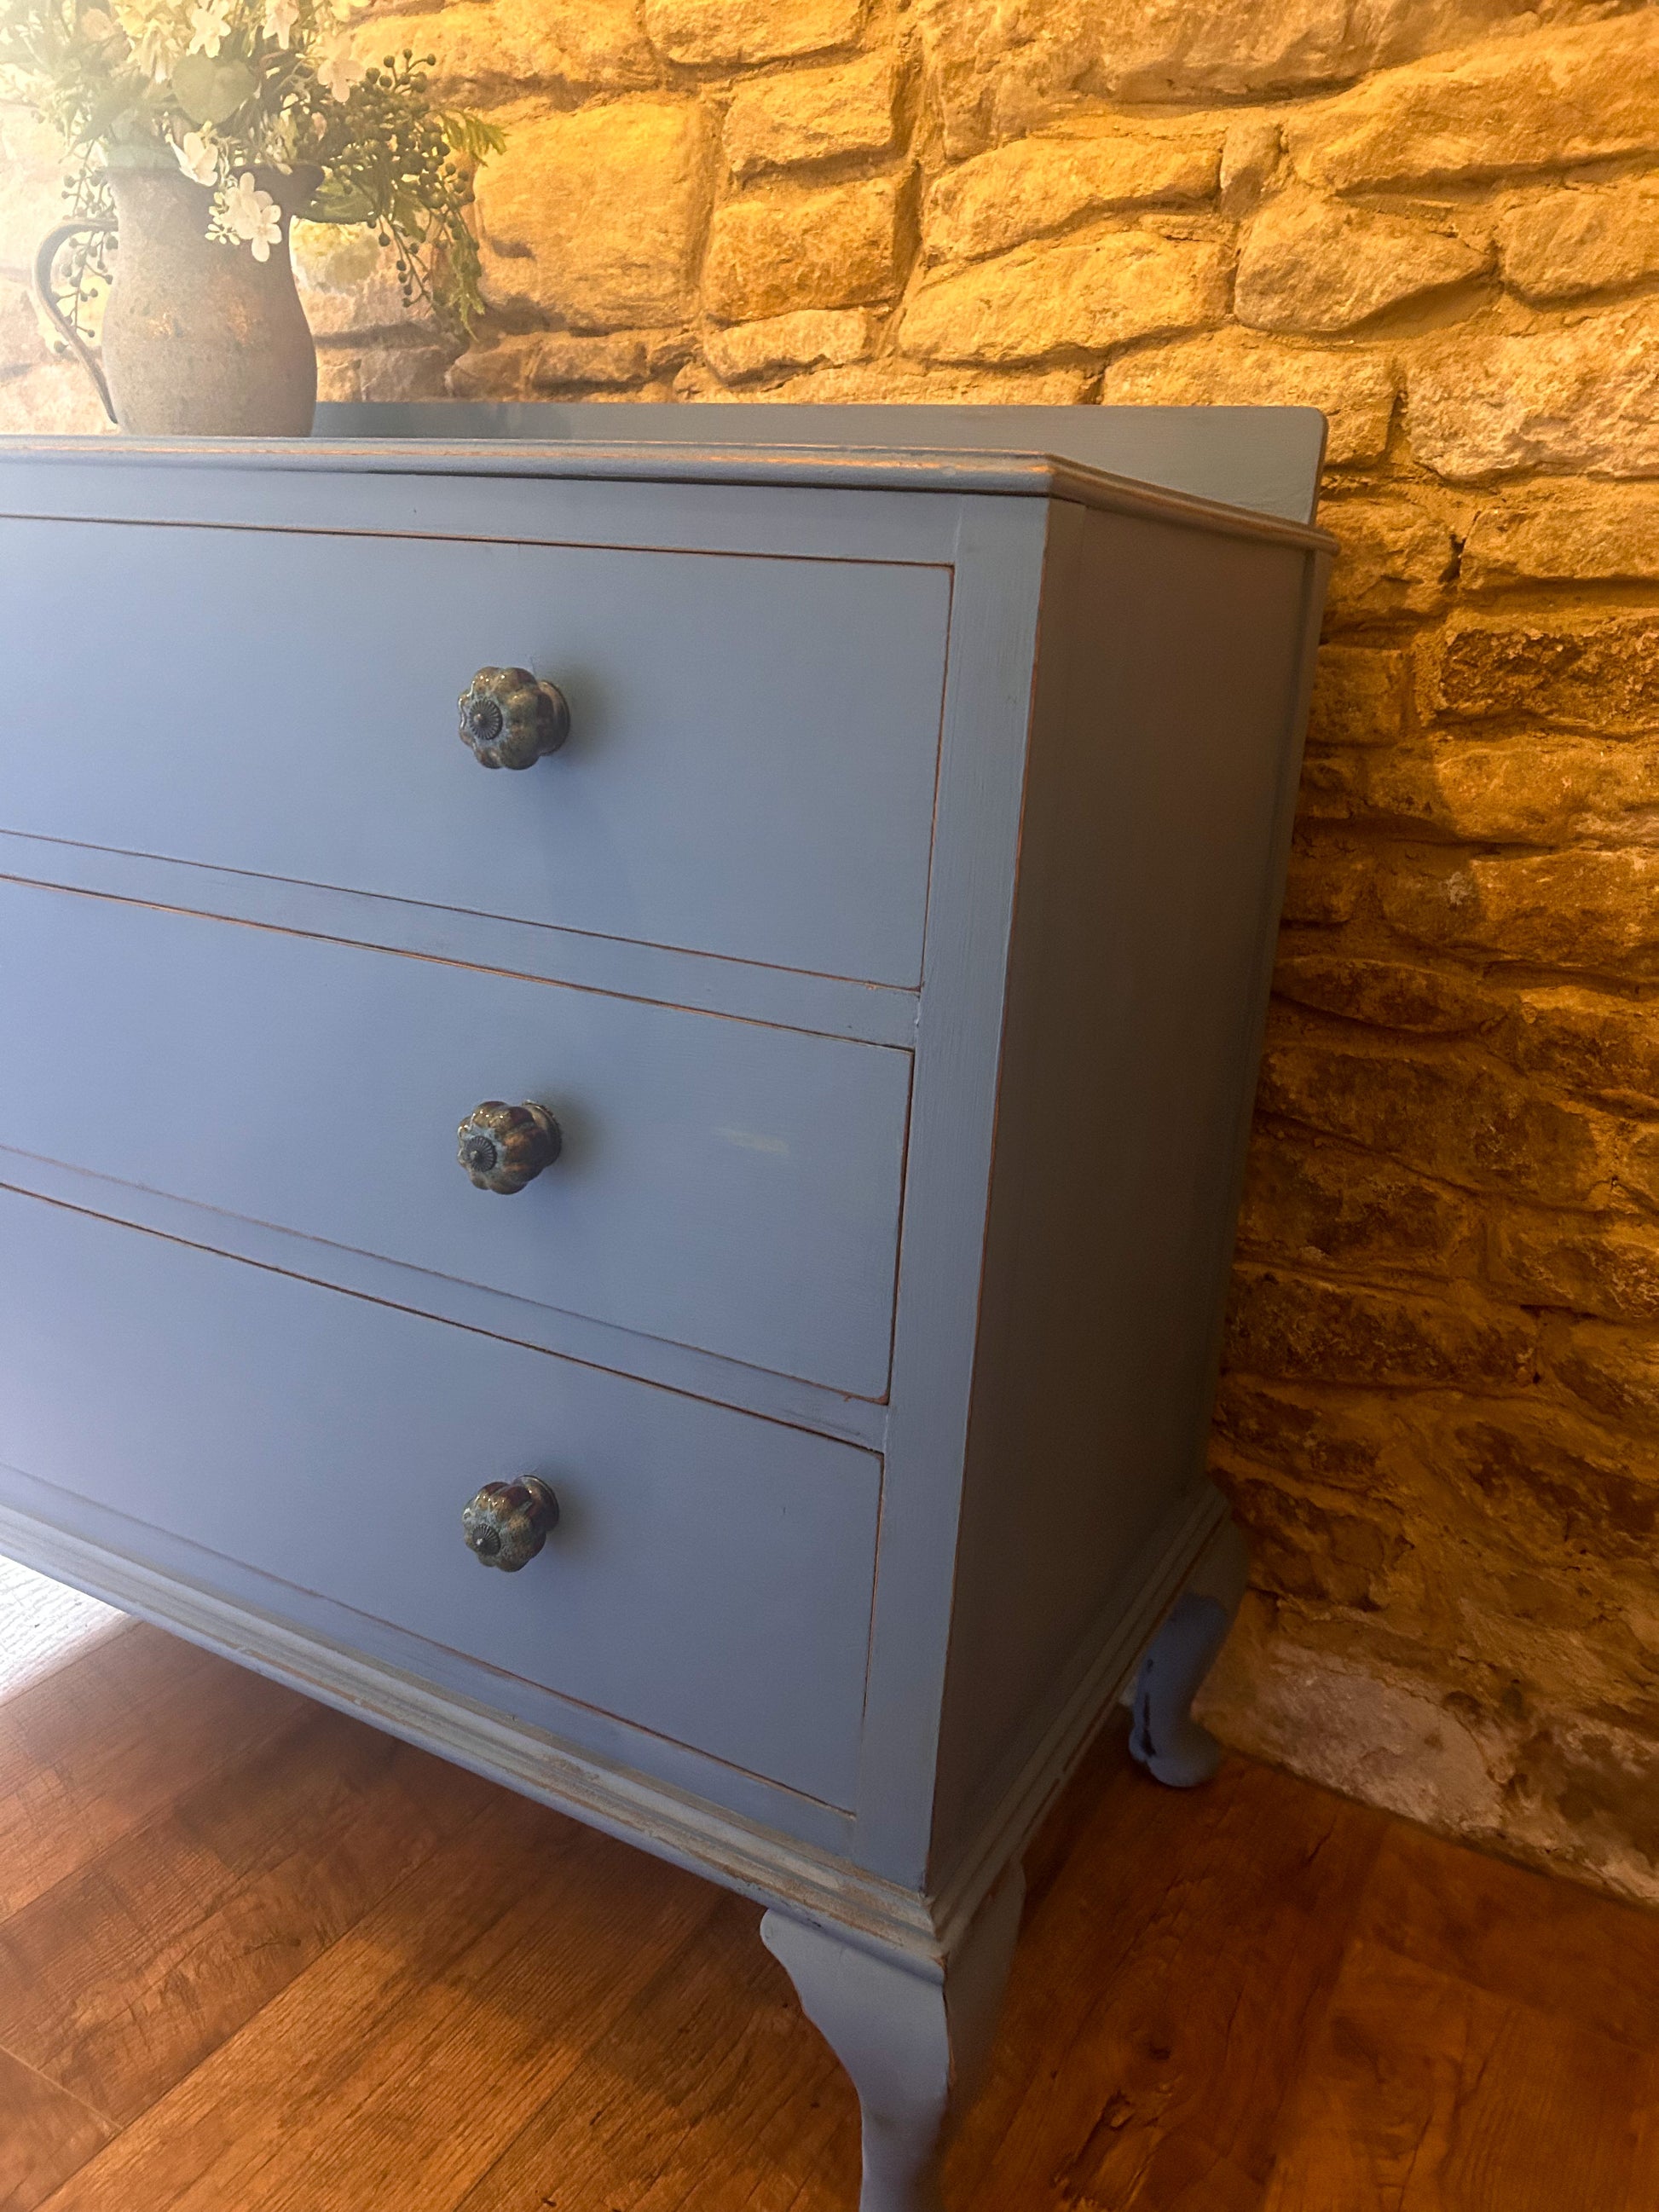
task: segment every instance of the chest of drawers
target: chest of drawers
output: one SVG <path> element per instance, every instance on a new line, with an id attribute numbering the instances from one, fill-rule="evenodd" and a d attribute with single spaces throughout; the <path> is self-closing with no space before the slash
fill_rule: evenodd
<path id="1" fill-rule="evenodd" d="M 767 1902 L 766 1933 L 864 2098 L 866 2212 L 928 2206 L 936 2139 L 988 2037 L 1017 1927 L 1024 1844 L 1221 1522 L 1203 1453 L 1239 1176 L 1329 543 L 1309 526 L 1323 424 L 1300 412 L 627 410 L 501 441 L 333 435 L 296 447 L 9 443 L 0 468 L 0 1548 Z"/>

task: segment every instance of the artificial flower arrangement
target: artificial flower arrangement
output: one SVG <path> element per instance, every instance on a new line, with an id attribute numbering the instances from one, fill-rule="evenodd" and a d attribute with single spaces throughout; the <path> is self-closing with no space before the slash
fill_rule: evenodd
<path id="1" fill-rule="evenodd" d="M 470 331 L 480 310 L 478 251 L 465 216 L 472 168 L 503 143 L 500 132 L 477 116 L 441 106 L 430 95 L 430 58 L 391 52 L 376 65 L 362 61 L 347 0 L 0 0 L 0 97 L 23 101 L 57 125 L 72 164 L 66 183 L 72 217 L 105 223 L 113 216 L 107 175 L 111 164 L 171 163 L 210 193 L 208 237 L 263 262 L 283 240 L 283 212 L 261 175 L 317 180 L 301 211 L 310 221 L 370 226 L 393 257 L 406 302 L 428 306 L 448 328 Z M 94 231 L 76 281 L 91 295 L 100 290 L 108 267 Z"/>

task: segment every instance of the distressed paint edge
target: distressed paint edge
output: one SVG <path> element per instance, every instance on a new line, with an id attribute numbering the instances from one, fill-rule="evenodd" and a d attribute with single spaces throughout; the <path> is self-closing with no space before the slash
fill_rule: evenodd
<path id="1" fill-rule="evenodd" d="M 703 1802 L 571 1750 L 550 1735 L 247 1607 L 228 1600 L 200 1584 L 150 1568 L 10 1506 L 0 1505 L 0 1553 L 95 1597 L 555 1810 L 767 1905 L 780 1905 L 922 1961 L 939 1953 L 927 1900 L 775 1831 L 722 1814 Z"/>
<path id="2" fill-rule="evenodd" d="M 554 1810 L 756 1900 L 826 1925 L 886 1956 L 896 1953 L 931 1969 L 963 1942 L 987 1896 L 1024 1849 L 1132 1677 L 1142 1651 L 1227 1511 L 1222 1497 L 1206 1485 L 1146 1585 L 1143 1598 L 1072 1695 L 960 1872 L 936 1899 L 908 1891 L 778 1832 L 720 1814 L 703 1802 L 570 1750 L 548 1734 L 219 1595 L 205 1587 L 146 1566 L 10 1506 L 0 1505 L 0 1553 L 78 1589 Z"/>
<path id="3" fill-rule="evenodd" d="M 0 465 L 12 461 L 231 469 L 241 472 L 331 471 L 362 474 L 503 476 L 586 480 L 918 491 L 1064 500 L 1203 530 L 1336 554 L 1337 542 L 1318 527 L 1162 488 L 1039 453 L 981 453 L 928 450 L 786 447 L 758 454 L 750 447 L 557 446 L 489 441 L 335 443 L 0 437 Z"/>

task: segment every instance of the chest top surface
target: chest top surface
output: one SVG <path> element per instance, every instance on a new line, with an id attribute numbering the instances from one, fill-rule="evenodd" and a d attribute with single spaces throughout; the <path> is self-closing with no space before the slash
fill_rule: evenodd
<path id="1" fill-rule="evenodd" d="M 1318 410 L 1304 408 L 1200 408 L 811 406 L 723 404 L 612 406 L 434 404 L 323 405 L 311 441 L 0 438 L 0 465 L 33 461 L 269 470 L 773 485 L 1069 497 L 1087 505 L 1173 507 L 1220 526 L 1309 526 L 1316 508 L 1327 425 Z"/>

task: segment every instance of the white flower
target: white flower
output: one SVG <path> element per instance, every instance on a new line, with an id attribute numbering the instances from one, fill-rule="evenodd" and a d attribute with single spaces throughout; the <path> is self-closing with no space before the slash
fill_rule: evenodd
<path id="1" fill-rule="evenodd" d="M 300 14 L 300 0 L 267 0 L 264 27 L 265 35 L 284 51 L 289 50 Z"/>
<path id="2" fill-rule="evenodd" d="M 202 53 L 210 58 L 217 58 L 232 27 L 234 0 L 205 0 L 191 10 L 191 20 L 193 34 L 188 51 L 191 54 Z"/>
<path id="3" fill-rule="evenodd" d="M 100 9 L 88 9 L 80 16 L 79 27 L 82 33 L 90 40 L 100 43 L 111 40 L 117 35 L 117 27 L 112 19 Z"/>
<path id="4" fill-rule="evenodd" d="M 333 45 L 316 63 L 317 77 L 337 101 L 344 102 L 368 73 L 368 65 L 355 56 L 343 41 Z"/>
<path id="5" fill-rule="evenodd" d="M 263 263 L 270 260 L 271 246 L 280 244 L 283 235 L 282 214 L 271 195 L 258 188 L 252 173 L 245 173 L 221 193 L 215 212 L 216 219 L 234 240 L 250 244 L 254 260 Z"/>
<path id="6" fill-rule="evenodd" d="M 147 78 L 156 83 L 164 82 L 169 76 L 174 58 L 173 49 L 163 27 L 158 24 L 152 24 L 143 30 L 134 45 L 134 58 L 137 67 Z"/>
<path id="7" fill-rule="evenodd" d="M 219 151 L 210 131 L 187 133 L 182 143 L 173 145 L 174 155 L 185 173 L 201 185 L 212 185 L 218 181 L 220 161 Z"/>

